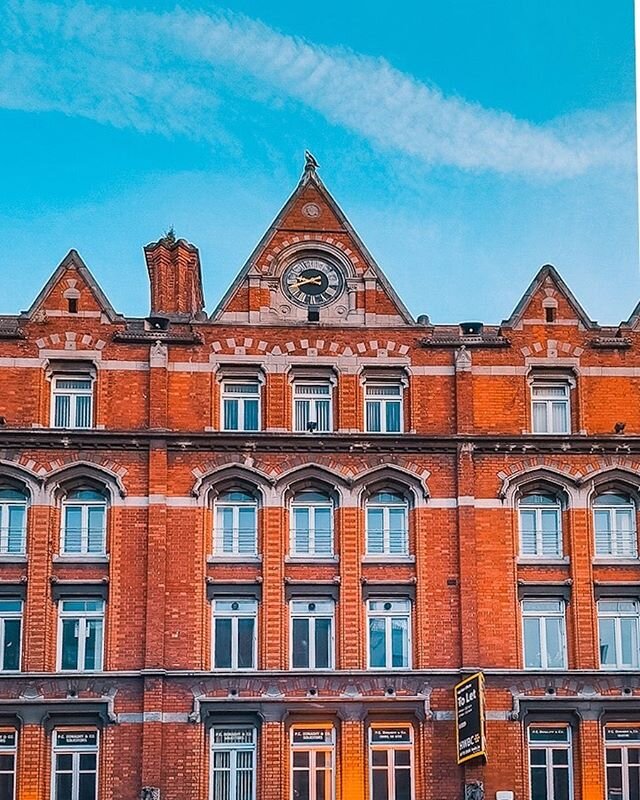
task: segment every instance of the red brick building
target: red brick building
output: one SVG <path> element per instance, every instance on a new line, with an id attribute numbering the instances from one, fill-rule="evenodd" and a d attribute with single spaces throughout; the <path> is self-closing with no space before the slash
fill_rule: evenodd
<path id="1" fill-rule="evenodd" d="M 205 314 L 198 250 L 170 235 L 144 249 L 151 285 L 151 316 L 141 320 L 116 313 L 75 250 L 65 258 L 27 312 L 0 318 L 0 800 L 120 800 L 158 796 L 165 800 L 451 800 L 467 795 L 508 798 L 637 800 L 640 780 L 640 687 L 638 679 L 640 604 L 637 516 L 640 499 L 640 320 L 637 312 L 619 326 L 603 327 L 591 321 L 552 266 L 542 267 L 511 316 L 500 325 L 432 325 L 426 316 L 414 321 L 322 183 L 310 158 L 301 181 L 212 315 Z M 453 686 L 479 669 L 485 674 L 486 755 L 457 766 Z"/>

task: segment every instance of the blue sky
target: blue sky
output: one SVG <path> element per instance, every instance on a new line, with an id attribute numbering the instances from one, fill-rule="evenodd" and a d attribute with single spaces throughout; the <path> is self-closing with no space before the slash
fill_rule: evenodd
<path id="1" fill-rule="evenodd" d="M 428 313 L 436 323 L 475 319 L 496 323 L 509 314 L 540 265 L 553 262 L 593 318 L 608 324 L 626 318 L 640 297 L 635 162 L 633 0 L 523 0 L 376 2 L 324 0 L 322 4 L 248 0 L 218 4 L 40 2 L 7 0 L 0 51 L 0 236 L 0 314 L 25 309 L 69 248 L 77 248 L 117 309 L 132 316 L 148 313 L 148 288 L 141 247 L 171 227 L 201 249 L 208 310 L 212 310 L 299 178 L 305 147 L 317 156 L 322 177 L 413 313 Z"/>

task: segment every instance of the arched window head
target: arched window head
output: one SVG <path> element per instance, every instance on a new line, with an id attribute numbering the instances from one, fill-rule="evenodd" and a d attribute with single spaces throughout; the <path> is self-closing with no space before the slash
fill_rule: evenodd
<path id="1" fill-rule="evenodd" d="M 333 516 L 334 504 L 329 494 L 320 490 L 307 489 L 296 492 L 291 502 L 291 555 L 298 556 L 328 557 L 333 555 Z"/>
<path id="2" fill-rule="evenodd" d="M 562 510 L 559 498 L 552 493 L 539 491 L 522 496 L 519 501 L 520 553 L 524 556 L 547 558 L 558 558 L 562 556 Z"/>
<path id="3" fill-rule="evenodd" d="M 255 496 L 246 490 L 239 488 L 233 488 L 217 496 L 214 503 L 214 554 L 222 556 L 253 556 L 257 554 L 257 500 Z"/>
<path id="4" fill-rule="evenodd" d="M 93 555 L 103 555 L 106 551 L 106 531 L 107 497 L 105 493 L 98 488 L 86 485 L 74 487 L 67 492 L 63 499 L 62 515 L 61 554 L 82 556 Z"/>
<path id="5" fill-rule="evenodd" d="M 596 496 L 593 501 L 593 507 L 596 555 L 608 557 L 637 558 L 638 554 L 636 519 L 636 507 L 632 498 L 624 492 L 612 491 L 607 491 Z"/>
<path id="6" fill-rule="evenodd" d="M 396 491 L 386 489 L 377 492 L 369 497 L 366 503 L 366 550 L 368 555 L 389 555 L 402 556 L 408 554 L 408 503 L 406 497 Z"/>
<path id="7" fill-rule="evenodd" d="M 0 554 L 11 554 L 20 555 L 25 553 L 26 539 L 26 527 L 28 496 L 25 492 L 16 487 L 7 485 L 0 485 Z"/>

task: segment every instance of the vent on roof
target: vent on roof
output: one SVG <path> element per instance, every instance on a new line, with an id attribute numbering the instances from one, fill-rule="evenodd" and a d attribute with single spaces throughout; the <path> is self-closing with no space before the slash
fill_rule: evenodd
<path id="1" fill-rule="evenodd" d="M 148 317 L 145 321 L 145 329 L 153 331 L 167 331 L 169 327 L 170 323 L 169 318 L 164 316 L 155 315 Z"/>
<path id="2" fill-rule="evenodd" d="M 483 329 L 483 322 L 464 322 L 460 324 L 460 328 L 462 336 L 481 336 Z"/>

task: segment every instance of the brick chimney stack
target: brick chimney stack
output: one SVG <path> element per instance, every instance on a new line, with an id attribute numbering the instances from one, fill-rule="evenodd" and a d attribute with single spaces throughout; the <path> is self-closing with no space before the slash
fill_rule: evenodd
<path id="1" fill-rule="evenodd" d="M 183 239 L 176 239 L 171 229 L 166 236 L 144 248 L 145 257 L 150 278 L 151 314 L 155 314 L 188 318 L 199 317 L 204 309 L 204 301 L 199 254 L 198 249 Z"/>

